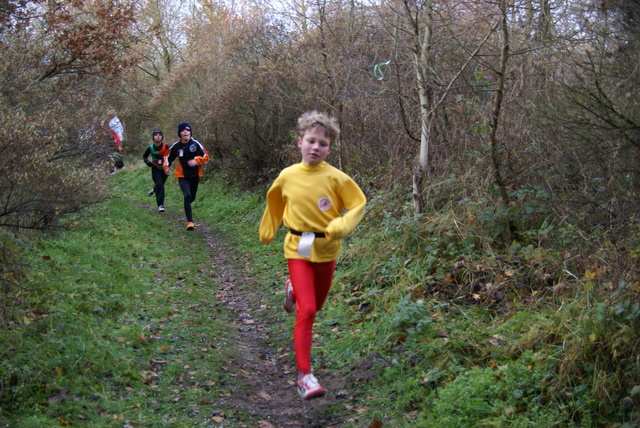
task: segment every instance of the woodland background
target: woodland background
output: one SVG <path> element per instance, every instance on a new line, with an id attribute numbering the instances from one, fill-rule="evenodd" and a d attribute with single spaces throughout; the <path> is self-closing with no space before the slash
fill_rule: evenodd
<path id="1" fill-rule="evenodd" d="M 638 292 L 640 156 L 640 4 L 637 0 L 357 1 L 326 0 L 238 1 L 173 1 L 7 0 L 0 2 L 0 238 L 2 242 L 0 280 L 5 302 L 2 323 L 24 289 L 24 248 L 61 225 L 61 219 L 103 199 L 107 194 L 105 174 L 110 148 L 97 137 L 100 122 L 115 112 L 124 123 L 126 153 L 137 158 L 150 142 L 152 129 L 163 129 L 166 141 L 174 141 L 177 124 L 186 121 L 213 157 L 208 167 L 242 190 L 262 192 L 281 168 L 298 160 L 293 133 L 298 115 L 314 108 L 337 116 L 342 132 L 329 161 L 354 177 L 372 201 L 367 219 L 389 223 L 403 219 L 403 228 L 420 228 L 412 252 L 434 256 L 425 268 L 449 286 L 471 282 L 444 271 L 438 260 L 475 259 L 492 252 L 522 257 L 523 249 L 544 250 L 553 260 L 523 279 L 528 297 L 570 290 L 598 296 L 603 319 L 613 320 L 623 341 L 592 345 L 606 355 L 609 366 L 621 369 L 602 396 L 638 401 Z M 446 248 L 430 248 L 428 237 L 440 232 L 460 239 Z M 437 231 L 428 227 L 437 216 L 448 228 Z"/>
<path id="2" fill-rule="evenodd" d="M 188 120 L 194 128 L 194 136 L 212 151 L 216 169 L 226 173 L 229 180 L 251 189 L 270 181 L 276 171 L 298 158 L 291 144 L 296 117 L 305 110 L 318 109 L 338 117 L 343 135 L 334 151 L 333 163 L 359 178 L 368 191 L 393 190 L 406 199 L 408 187 L 416 212 L 447 203 L 477 204 L 477 214 L 501 218 L 494 237 L 507 245 L 514 239 L 543 241 L 546 235 L 526 236 L 528 231 L 569 225 L 583 232 L 608 231 L 612 237 L 628 237 L 636 227 L 638 176 L 638 13 L 638 1 L 393 2 L 325 1 L 258 2 L 116 1 L 3 1 L 0 30 L 2 55 L 1 116 L 2 147 L 1 223 L 3 227 L 42 228 L 54 226 L 57 217 L 90 203 L 101 187 L 92 171 L 105 150 L 96 144 L 95 131 L 113 109 L 126 125 L 126 149 L 133 154 L 144 149 L 154 128 L 162 128 L 170 141 L 179 122 Z"/>

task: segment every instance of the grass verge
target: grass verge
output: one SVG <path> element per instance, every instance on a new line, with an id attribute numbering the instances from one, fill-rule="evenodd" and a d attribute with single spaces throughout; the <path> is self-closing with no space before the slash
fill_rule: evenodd
<path id="1" fill-rule="evenodd" d="M 233 378 L 226 370 L 227 363 L 237 352 L 229 327 L 218 319 L 219 307 L 215 294 L 218 282 L 211 268 L 209 249 L 199 235 L 185 233 L 180 205 L 166 208 L 177 213 L 177 217 L 156 213 L 154 198 L 146 198 L 149 182 L 148 169 L 131 167 L 111 178 L 114 196 L 93 208 L 82 217 L 67 218 L 68 229 L 43 242 L 31 254 L 30 279 L 24 286 L 23 308 L 13 311 L 0 339 L 1 400 L 0 424 L 15 427 L 36 427 L 57 425 L 104 426 L 181 426 L 211 422 L 211 414 L 223 414 L 226 424 L 241 423 L 249 417 L 236 409 L 212 408 L 217 397 L 232 393 L 235 387 Z M 247 195 L 243 198 L 223 190 L 211 181 L 202 184 L 196 213 L 209 213 L 198 221 L 205 222 L 232 242 L 237 254 L 230 259 L 240 263 L 260 257 L 271 258 L 268 250 L 255 243 L 255 233 L 246 233 L 248 224 L 254 224 L 259 198 Z M 273 263 L 258 263 L 255 270 L 263 272 L 257 281 L 273 282 L 281 273 Z M 170 178 L 167 184 L 167 201 L 180 200 Z M 265 297 L 274 294 L 266 290 Z"/>

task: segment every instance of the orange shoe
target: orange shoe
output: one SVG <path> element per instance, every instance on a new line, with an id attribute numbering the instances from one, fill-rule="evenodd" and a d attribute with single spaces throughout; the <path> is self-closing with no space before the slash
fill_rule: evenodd
<path id="1" fill-rule="evenodd" d="M 188 222 L 187 226 L 187 230 L 194 230 L 195 226 L 196 225 L 192 222 Z"/>

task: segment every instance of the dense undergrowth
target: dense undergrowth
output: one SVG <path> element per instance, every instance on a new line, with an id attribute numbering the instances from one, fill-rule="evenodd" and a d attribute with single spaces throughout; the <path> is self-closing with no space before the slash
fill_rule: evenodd
<path id="1" fill-rule="evenodd" d="M 365 387 L 373 401 L 368 406 L 374 418 L 391 422 L 391 426 L 637 426 L 640 422 L 640 317 L 637 255 L 631 248 L 637 247 L 638 236 L 629 236 L 626 243 L 611 244 L 605 233 L 585 237 L 567 227 L 542 226 L 544 230 L 529 230 L 522 233 L 530 238 L 524 243 L 514 241 L 509 247 L 501 247 L 495 238 L 499 235 L 498 215 L 477 215 L 484 207 L 467 200 L 417 217 L 408 209 L 389 210 L 389 200 L 400 200 L 392 194 L 371 198 L 365 226 L 351 236 L 338 270 L 333 327 L 340 330 L 328 351 L 339 355 L 338 361 L 356 360 L 367 353 L 378 355 L 379 382 Z M 538 245 L 543 239 L 548 246 Z"/>
<path id="2" fill-rule="evenodd" d="M 418 218 L 401 202 L 403 191 L 370 196 L 364 223 L 344 241 L 331 297 L 316 326 L 320 346 L 313 352 L 314 364 L 342 370 L 366 366 L 376 378 L 352 385 L 358 417 L 351 419 L 354 426 L 432 427 L 637 426 L 640 418 L 640 317 L 637 261 L 639 236 L 628 235 L 627 242 L 612 244 L 604 232 L 586 238 L 569 227 L 543 223 L 538 230 L 521 231 L 522 240 L 507 247 L 499 245 L 500 216 L 472 199 L 440 206 Z M 166 319 L 198 325 L 196 313 L 177 309 L 175 314 L 154 314 L 154 299 L 179 298 L 182 265 L 204 265 L 207 254 L 196 237 L 182 234 L 183 223 L 169 225 L 156 213 L 136 205 L 149 185 L 148 169 L 134 166 L 112 178 L 114 197 L 92 209 L 89 217 L 67 219 L 71 229 L 46 240 L 31 251 L 28 279 L 16 293 L 22 305 L 5 309 L 0 344 L 0 421 L 9 426 L 41 426 L 43 420 L 96 426 L 96 420 L 122 424 L 123 418 L 159 424 L 180 423 L 189 406 L 179 409 L 162 402 L 170 392 L 132 388 L 131 382 L 149 382 L 154 373 L 149 361 L 166 364 L 162 351 L 151 345 L 155 331 L 181 336 Z M 242 192 L 226 187 L 223 179 L 209 172 L 202 183 L 194 210 L 197 219 L 228 238 L 237 249 L 255 259 L 253 274 L 266 279 L 280 276 L 285 270 L 279 247 L 260 245 L 256 233 L 263 206 L 263 192 Z M 214 391 L 224 373 L 219 368 L 227 347 L 207 355 L 207 364 L 195 370 L 207 390 Z M 206 280 L 206 269 L 192 269 L 196 277 L 188 276 L 195 289 Z M 228 335 L 221 324 L 219 331 L 195 331 L 201 340 Z M 178 202 L 177 187 L 169 180 L 167 198 Z M 163 275 L 154 277 L 159 259 L 166 264 Z M 180 373 L 180 363 L 168 369 Z"/>

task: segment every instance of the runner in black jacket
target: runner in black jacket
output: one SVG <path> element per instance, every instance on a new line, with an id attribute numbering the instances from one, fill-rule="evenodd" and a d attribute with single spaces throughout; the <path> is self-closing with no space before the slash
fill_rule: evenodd
<path id="1" fill-rule="evenodd" d="M 192 138 L 192 131 L 189 123 L 181 123 L 178 127 L 178 136 L 181 138 L 171 146 L 170 152 L 165 158 L 165 174 L 170 175 L 170 167 L 175 159 L 179 158 L 174 175 L 178 180 L 179 184 L 184 196 L 184 208 L 188 223 L 187 230 L 193 230 L 195 227 L 192 214 L 191 203 L 195 200 L 199 183 L 199 179 L 203 174 L 202 166 L 209 160 L 209 154 L 199 142 Z"/>
<path id="2" fill-rule="evenodd" d="M 169 153 L 169 148 L 163 141 L 163 134 L 161 130 L 154 130 L 152 136 L 153 142 L 143 154 L 143 160 L 151 169 L 154 186 L 147 194 L 149 196 L 156 195 L 156 200 L 159 212 L 165 212 L 164 202 L 165 194 L 164 188 L 167 176 L 164 172 L 164 159 Z M 151 156 L 151 160 L 148 160 L 149 156 Z"/>

